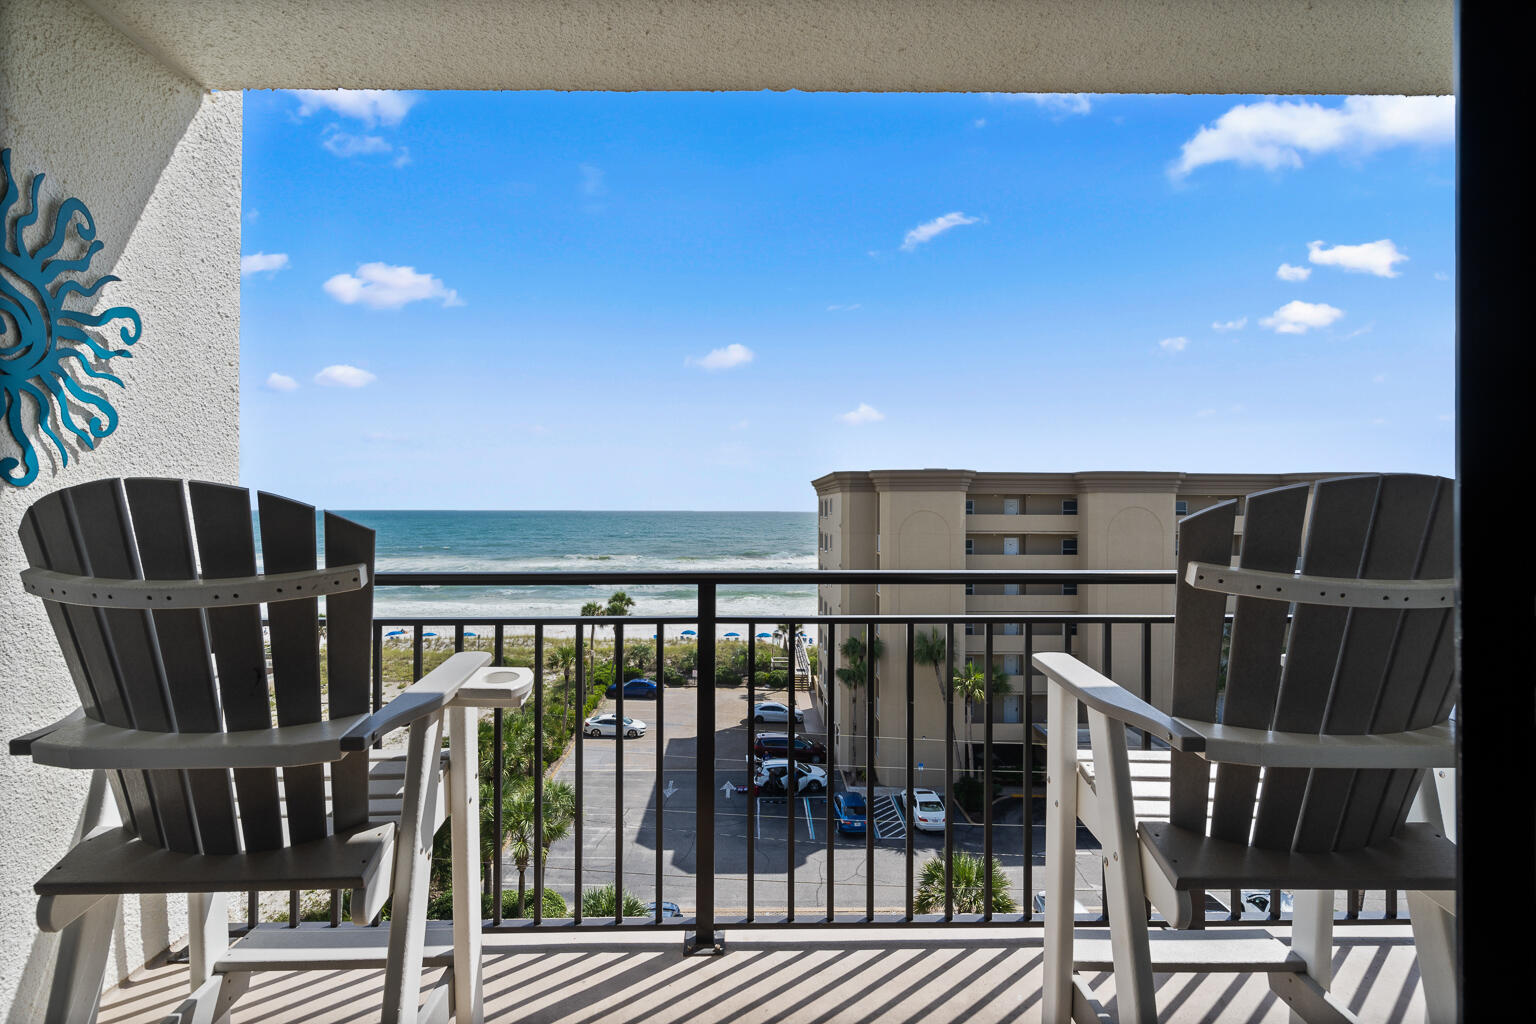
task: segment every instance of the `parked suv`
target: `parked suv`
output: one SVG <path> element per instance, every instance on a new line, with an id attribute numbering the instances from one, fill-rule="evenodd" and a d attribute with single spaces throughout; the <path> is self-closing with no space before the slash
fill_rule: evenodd
<path id="1" fill-rule="evenodd" d="M 754 746 L 754 755 L 760 759 L 789 759 L 787 733 L 764 733 L 756 736 Z M 828 752 L 822 743 L 797 734 L 795 738 L 795 760 L 818 764 L 825 763 Z"/>

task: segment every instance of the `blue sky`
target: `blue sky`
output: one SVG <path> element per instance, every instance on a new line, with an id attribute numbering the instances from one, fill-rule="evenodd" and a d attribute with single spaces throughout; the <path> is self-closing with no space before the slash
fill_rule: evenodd
<path id="1" fill-rule="evenodd" d="M 830 470 L 946 466 L 984 470 L 1453 471 L 1453 100 L 1429 98 L 748 94 L 351 93 L 247 92 L 245 100 L 241 393 L 243 482 L 337 508 L 810 509 L 809 480 Z"/>

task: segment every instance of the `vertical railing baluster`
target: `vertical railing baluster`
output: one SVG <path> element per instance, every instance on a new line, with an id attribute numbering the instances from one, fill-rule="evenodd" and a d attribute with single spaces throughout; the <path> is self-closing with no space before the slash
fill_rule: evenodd
<path id="1" fill-rule="evenodd" d="M 691 940 L 685 939 L 685 952 L 715 952 L 721 950 L 715 931 L 715 797 L 714 793 L 716 696 L 715 689 L 716 654 L 716 589 L 714 583 L 700 583 L 698 587 L 699 649 L 697 662 L 700 680 L 696 717 L 697 736 L 696 791 L 697 795 L 696 864 L 696 931 Z"/>
<path id="2" fill-rule="evenodd" d="M 785 802 L 786 810 L 787 842 L 786 879 L 787 884 L 786 907 L 786 920 L 793 923 L 795 914 L 795 888 L 796 804 L 801 798 L 799 775 L 799 760 L 796 748 L 794 677 L 793 655 L 791 655 L 786 676 L 788 682 L 786 701 L 786 749 L 787 761 Z M 755 626 L 749 626 L 749 644 L 756 648 Z"/>
<path id="3" fill-rule="evenodd" d="M 247 894 L 247 929 L 254 929 L 259 923 L 260 912 L 259 901 L 259 893 L 255 891 L 249 891 Z"/>
<path id="4" fill-rule="evenodd" d="M 493 666 L 501 667 L 504 663 L 504 624 L 498 624 L 494 627 L 493 654 Z"/>
<path id="5" fill-rule="evenodd" d="M 916 821 L 915 788 L 915 688 L 914 677 L 915 655 L 915 624 L 909 621 L 906 625 L 905 690 L 905 808 L 908 819 L 908 826 L 905 830 L 905 918 L 909 923 L 914 917 L 914 852 L 913 841 Z"/>
<path id="6" fill-rule="evenodd" d="M 534 824 L 533 833 L 534 903 L 532 919 L 535 926 L 542 923 L 544 880 L 544 640 L 543 624 L 536 624 L 534 628 L 534 771 Z M 519 907 L 520 913 L 526 919 L 529 915 L 526 907 Z"/>
<path id="7" fill-rule="evenodd" d="M 1390 920 L 1396 920 L 1398 917 L 1398 891 L 1395 889 L 1389 889 L 1385 891 L 1385 896 L 1384 917 Z"/>
<path id="8" fill-rule="evenodd" d="M 873 922 L 875 915 L 875 869 L 874 865 L 875 815 L 875 736 L 876 722 L 874 690 L 875 686 L 875 659 L 874 655 L 875 627 L 873 622 L 865 622 L 865 666 L 866 672 L 865 687 L 866 707 L 865 778 L 867 823 L 866 832 L 866 918 Z"/>
<path id="9" fill-rule="evenodd" d="M 656 715 L 655 844 L 655 922 L 661 924 L 663 911 L 664 819 L 664 809 L 665 743 L 664 738 L 666 673 L 664 643 L 664 624 L 656 623 Z"/>
<path id="10" fill-rule="evenodd" d="M 505 774 L 505 752 L 503 736 L 504 724 L 504 708 L 498 707 L 493 710 L 492 727 L 492 827 L 493 842 L 491 867 L 492 919 L 494 925 L 501 925 L 503 918 L 503 881 L 502 852 L 504 848 L 503 807 L 503 782 Z M 501 642 L 501 627 L 497 627 L 497 663 L 500 664 Z"/>
<path id="11" fill-rule="evenodd" d="M 583 916 L 582 911 L 583 893 L 582 884 L 583 852 L 584 764 L 585 714 L 589 684 L 586 675 L 587 662 L 583 653 L 585 623 L 578 621 L 575 631 L 575 642 L 577 650 L 576 682 L 579 699 L 577 703 L 578 719 L 575 738 L 574 761 L 575 788 L 573 830 L 573 851 L 574 921 L 580 925 Z"/>
<path id="12" fill-rule="evenodd" d="M 622 623 L 615 622 L 613 626 L 613 673 L 616 693 L 615 734 L 615 860 L 614 878 L 615 892 L 615 922 L 621 924 L 624 918 L 624 896 L 623 873 L 624 849 L 624 761 L 626 725 L 625 720 L 625 691 L 623 675 L 623 657 L 624 629 Z"/>
<path id="13" fill-rule="evenodd" d="M 983 755 L 984 764 L 983 789 L 984 832 L 983 837 L 984 852 L 983 891 L 983 921 L 990 921 L 992 917 L 993 865 L 993 723 L 994 637 L 993 622 L 987 621 L 985 628 L 984 711 L 984 732 Z"/>
<path id="14" fill-rule="evenodd" d="M 288 928 L 297 928 L 299 923 L 300 911 L 300 893 L 296 890 L 290 890 L 289 895 L 289 915 Z"/>
<path id="15" fill-rule="evenodd" d="M 1142 659 L 1141 684 L 1141 696 L 1144 701 L 1151 704 L 1152 648 L 1151 642 L 1152 634 L 1152 622 L 1143 622 L 1141 632 L 1141 653 Z M 1141 733 L 1141 750 L 1151 750 L 1151 738 L 1150 733 L 1143 729 Z"/>
<path id="16" fill-rule="evenodd" d="M 747 765 L 748 785 L 746 839 L 747 844 L 746 883 L 746 921 L 755 921 L 755 902 L 756 840 L 758 792 L 755 782 L 756 770 L 755 756 L 756 730 L 756 647 L 755 642 L 748 648 L 747 675 Z M 755 623 L 748 623 L 748 631 L 755 630 Z"/>
<path id="17" fill-rule="evenodd" d="M 828 680 L 823 705 L 825 713 L 824 722 L 824 742 L 826 753 L 825 762 L 828 782 L 825 815 L 825 824 L 827 855 L 826 881 L 827 901 L 826 922 L 831 923 L 835 917 L 835 846 L 837 833 L 833 802 L 833 792 L 836 776 L 835 712 L 836 696 L 829 679 L 833 677 L 833 662 L 827 662 L 825 676 Z M 836 624 L 828 623 L 828 646 L 823 651 L 835 651 Z M 749 847 L 751 842 L 749 830 Z"/>
<path id="18" fill-rule="evenodd" d="M 1023 781 L 1025 796 L 1022 817 L 1022 849 L 1023 881 L 1021 907 L 1021 923 L 1029 923 L 1033 917 L 1033 798 L 1035 793 L 1033 772 L 1034 746 L 1033 697 L 1033 621 L 1025 621 L 1023 628 L 1024 642 L 1023 671 L 1024 675 L 1022 716 L 1024 727 L 1023 760 Z"/>
<path id="19" fill-rule="evenodd" d="M 423 673 L 423 634 L 425 627 L 419 623 L 413 626 L 412 667 L 412 682 L 418 681 Z"/>
<path id="20" fill-rule="evenodd" d="M 953 884 L 953 816 L 950 806 L 953 802 L 955 734 L 954 708 L 955 634 L 954 622 L 949 622 L 946 627 L 945 680 L 944 692 L 946 725 L 945 758 L 945 791 L 946 811 L 944 845 L 944 879 L 945 899 L 944 920 L 952 923 L 954 915 Z"/>
<path id="21" fill-rule="evenodd" d="M 456 653 L 464 651 L 464 644 L 466 628 L 464 624 L 460 623 L 455 625 L 454 648 Z"/>
<path id="22" fill-rule="evenodd" d="M 371 667 L 372 687 L 372 710 L 377 711 L 383 705 L 383 646 L 382 627 L 376 625 L 373 630 L 372 647 L 373 658 Z"/>

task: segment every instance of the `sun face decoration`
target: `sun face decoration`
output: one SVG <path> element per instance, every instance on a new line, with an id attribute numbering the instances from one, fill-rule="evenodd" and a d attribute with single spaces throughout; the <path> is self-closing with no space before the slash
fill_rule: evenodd
<path id="1" fill-rule="evenodd" d="M 17 487 L 29 485 L 39 474 L 39 458 L 23 412 L 30 407 L 39 430 L 50 439 L 66 467 L 70 454 L 55 425 L 74 435 L 87 450 L 115 430 L 119 418 L 112 404 L 80 383 L 78 375 L 123 386 L 121 379 L 92 364 L 133 355 L 125 348 L 112 348 L 99 337 L 109 334 L 108 326 L 125 320 L 117 334 L 123 345 L 134 345 L 143 330 L 140 316 L 132 307 L 116 306 L 94 314 L 66 308 L 64 301 L 73 295 L 84 301 L 118 278 L 108 274 L 89 281 L 90 263 L 104 245 L 95 239 L 95 222 L 83 201 L 68 197 L 55 212 L 51 233 L 29 247 L 27 237 L 39 216 L 39 190 L 45 175 L 33 175 L 29 207 L 11 214 L 20 197 L 7 150 L 0 151 L 4 195 L 0 195 L 0 222 L 6 243 L 0 247 L 0 403 L 0 413 L 22 458 L 0 457 L 0 480 Z M 81 412 L 88 421 L 82 427 L 73 417 Z M 75 254 L 70 259 L 59 254 L 67 247 Z M 72 230 L 77 244 L 69 245 Z"/>

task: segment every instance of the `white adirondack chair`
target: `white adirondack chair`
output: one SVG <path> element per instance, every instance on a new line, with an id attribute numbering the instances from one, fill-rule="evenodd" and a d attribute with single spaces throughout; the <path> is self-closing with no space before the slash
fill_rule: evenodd
<path id="1" fill-rule="evenodd" d="M 258 496 L 264 574 L 257 575 L 249 492 L 241 488 L 160 478 L 89 482 L 48 495 L 30 507 L 21 524 L 25 590 L 43 599 L 82 704 L 68 718 L 11 743 L 11 750 L 43 764 L 94 771 L 93 799 L 104 821 L 83 820 L 80 841 L 37 883 L 39 927 L 63 933 L 48 1015 L 59 1022 L 94 1019 L 117 904 L 122 894 L 189 893 L 191 995 L 172 1019 L 200 1023 L 221 1020 L 257 970 L 384 966 L 383 1021 L 482 1020 L 476 706 L 518 706 L 532 681 L 525 670 L 485 672 L 488 653 L 457 653 L 379 710 L 371 713 L 373 531 L 327 512 L 324 519 L 324 568 L 317 569 L 315 508 L 264 493 Z M 385 928 L 259 927 L 230 945 L 226 892 L 322 890 L 350 892 L 352 920 L 366 926 L 392 897 L 391 921 Z M 454 923 L 426 930 L 428 879 L 433 833 L 452 809 Z M 370 751 L 377 739 L 400 727 L 410 730 L 404 760 Z M 451 969 L 419 1008 L 423 961 Z M 319 646 L 318 597 L 326 598 L 326 645 Z M 271 679 L 263 639 L 261 604 L 270 622 Z M 446 718 L 451 747 L 441 750 Z"/>
<path id="2" fill-rule="evenodd" d="M 1451 480 L 1421 476 L 1372 474 L 1273 489 L 1247 497 L 1239 565 L 1232 565 L 1235 501 L 1224 502 L 1183 520 L 1179 530 L 1179 566 L 1171 691 L 1150 704 L 1066 653 L 1036 654 L 1033 663 L 1048 676 L 1047 908 L 1073 906 L 1075 818 L 1101 842 L 1110 946 L 1079 935 L 1075 958 L 1073 917 L 1046 913 L 1044 1020 L 1099 1020 L 1101 1011 L 1076 970 L 1113 968 L 1119 1020 L 1155 1021 L 1153 971 L 1268 970 L 1271 986 L 1302 1020 L 1353 1020 L 1329 992 L 1334 889 L 1406 889 L 1430 1020 L 1454 1020 L 1454 847 L 1442 824 L 1425 770 L 1452 765 L 1454 748 L 1453 502 Z M 1287 889 L 1296 893 L 1290 947 L 1256 930 L 1169 931 L 1149 928 L 1146 900 L 1177 930 L 1203 926 L 1203 889 Z M 1128 750 L 1127 726 L 1155 736 L 1154 751 Z M 1223 622 L 1231 602 L 1234 616 L 1222 699 Z M 1079 705 L 1086 707 L 1092 752 L 1078 750 Z"/>

